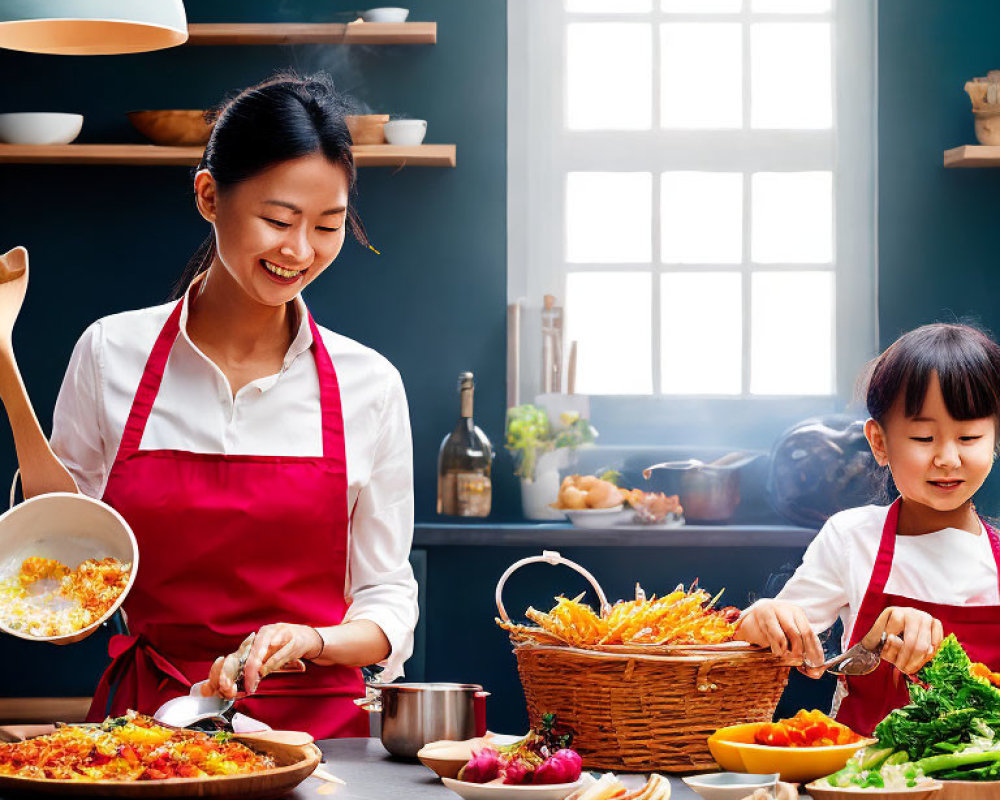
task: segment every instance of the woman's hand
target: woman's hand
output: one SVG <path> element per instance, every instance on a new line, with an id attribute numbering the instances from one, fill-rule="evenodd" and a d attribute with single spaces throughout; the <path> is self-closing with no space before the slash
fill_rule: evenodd
<path id="1" fill-rule="evenodd" d="M 739 623 L 736 636 L 744 641 L 769 647 L 776 656 L 789 657 L 794 662 L 804 663 L 807 667 L 821 664 L 824 660 L 822 647 L 803 610 L 798 606 L 789 602 L 769 599 L 758 601 L 748 610 Z M 812 677 L 819 676 L 805 670 Z"/>
<path id="2" fill-rule="evenodd" d="M 243 642 L 238 650 L 226 656 L 219 657 L 212 665 L 208 679 L 201 685 L 201 693 L 205 696 L 216 694 L 226 698 L 234 698 L 237 694 L 236 680 L 241 659 L 245 659 L 243 682 L 246 693 L 251 694 L 256 691 L 261 679 L 271 673 L 296 660 L 320 658 L 326 644 L 318 630 L 310 626 L 286 623 L 276 623 L 263 626 Z"/>
<path id="3" fill-rule="evenodd" d="M 913 675 L 934 656 L 944 636 L 941 622 L 927 613 L 910 607 L 887 607 L 880 615 L 874 625 L 861 642 L 871 650 L 881 641 L 884 632 L 886 640 L 881 652 L 881 658 L 891 663 L 906 675 Z"/>

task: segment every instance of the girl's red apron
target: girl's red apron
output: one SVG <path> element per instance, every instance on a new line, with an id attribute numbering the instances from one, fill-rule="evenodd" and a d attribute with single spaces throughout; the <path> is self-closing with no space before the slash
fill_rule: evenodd
<path id="1" fill-rule="evenodd" d="M 87 719 L 99 720 L 130 708 L 152 714 L 164 701 L 187 692 L 193 683 L 205 679 L 215 658 L 234 651 L 247 635 L 267 623 L 282 622 L 327 626 L 341 623 L 348 605 L 345 594 L 348 559 L 348 504 L 344 428 L 336 372 L 313 319 L 309 319 L 321 396 L 323 456 L 303 457 L 204 454 L 175 450 L 138 449 L 179 327 L 182 300 L 174 307 L 149 356 L 102 499 L 121 513 L 133 528 L 141 554 L 141 567 L 124 605 L 132 633 L 112 637 L 108 649 L 113 661 L 102 677 Z M 309 664 L 305 673 L 274 673 L 261 682 L 258 692 L 237 704 L 239 710 L 276 728 L 305 730 L 317 738 L 368 735 L 367 717 L 351 701 L 365 694 L 359 669 Z"/>
<path id="2" fill-rule="evenodd" d="M 876 560 L 867 590 L 852 631 L 849 645 L 857 644 L 871 629 L 881 612 L 888 606 L 912 607 L 926 612 L 942 623 L 945 634 L 954 633 L 972 659 L 986 664 L 993 670 L 1000 670 L 1000 606 L 959 606 L 931 603 L 897 595 L 886 594 L 884 590 L 892 567 L 900 503 L 897 499 L 890 508 L 884 526 Z M 892 710 L 909 704 L 908 681 L 893 665 L 883 661 L 874 672 L 864 676 L 842 678 L 846 683 L 849 693 L 842 702 L 836 719 L 862 735 L 870 735 L 877 724 Z M 995 531 L 984 523 L 998 571 L 998 586 L 1000 586 L 1000 541 Z"/>

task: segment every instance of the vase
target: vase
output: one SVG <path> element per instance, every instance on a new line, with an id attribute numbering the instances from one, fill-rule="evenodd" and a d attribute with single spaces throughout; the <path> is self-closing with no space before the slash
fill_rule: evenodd
<path id="1" fill-rule="evenodd" d="M 565 519 L 564 513 L 557 509 L 552 508 L 550 504 L 556 502 L 561 481 L 559 469 L 569 466 L 571 453 L 570 448 L 561 448 L 537 456 L 534 479 L 521 479 L 522 512 L 525 518 L 531 520 L 555 521 Z"/>

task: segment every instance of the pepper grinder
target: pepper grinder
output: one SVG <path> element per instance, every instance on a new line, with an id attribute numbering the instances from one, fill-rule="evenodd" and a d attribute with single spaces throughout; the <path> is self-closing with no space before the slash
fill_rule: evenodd
<path id="1" fill-rule="evenodd" d="M 542 362 L 541 391 L 545 394 L 562 392 L 562 356 L 563 308 L 555 306 L 555 299 L 553 295 L 548 294 L 544 296 L 543 309 L 541 314 L 542 324 Z"/>

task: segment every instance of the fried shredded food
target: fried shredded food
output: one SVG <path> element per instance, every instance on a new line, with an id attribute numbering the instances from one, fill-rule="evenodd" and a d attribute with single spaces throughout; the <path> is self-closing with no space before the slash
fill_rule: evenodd
<path id="1" fill-rule="evenodd" d="M 0 580 L 0 619 L 8 628 L 41 637 L 64 635 L 75 633 L 102 617 L 124 591 L 130 577 L 131 565 L 114 558 L 92 559 L 85 560 L 74 570 L 53 559 L 32 556 L 24 560 L 17 574 Z"/>
<path id="2" fill-rule="evenodd" d="M 640 586 L 636 585 L 636 599 L 632 601 L 618 601 L 605 615 L 597 615 L 589 605 L 581 603 L 583 594 L 571 599 L 561 596 L 556 598 L 556 605 L 547 613 L 528 607 L 525 615 L 539 627 L 535 628 L 497 620 L 498 625 L 515 636 L 545 643 L 554 640 L 576 647 L 603 645 L 683 645 L 716 644 L 731 641 L 734 637 L 739 610 L 731 607 L 719 609 L 713 608 L 722 593 L 714 597 L 694 584 L 687 590 L 682 584 L 666 596 L 647 598 Z"/>
<path id="3" fill-rule="evenodd" d="M 48 735 L 13 743 L 0 743 L 0 775 L 42 779 L 82 781 L 142 781 L 172 778 L 202 778 L 259 772 L 276 766 L 272 756 L 258 754 L 226 733 L 209 734 L 160 726 L 148 717 L 129 711 L 125 716 L 106 720 L 100 727 L 65 726 Z"/>

